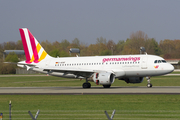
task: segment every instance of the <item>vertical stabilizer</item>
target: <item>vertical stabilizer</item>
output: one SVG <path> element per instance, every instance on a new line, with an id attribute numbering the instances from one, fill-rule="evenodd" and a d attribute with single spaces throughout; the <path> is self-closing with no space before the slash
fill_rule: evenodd
<path id="1" fill-rule="evenodd" d="M 27 28 L 21 28 L 19 29 L 22 40 L 23 45 L 26 57 L 26 63 L 33 63 L 31 62 L 37 63 L 46 58 L 50 56 L 47 53 L 36 39 Z"/>

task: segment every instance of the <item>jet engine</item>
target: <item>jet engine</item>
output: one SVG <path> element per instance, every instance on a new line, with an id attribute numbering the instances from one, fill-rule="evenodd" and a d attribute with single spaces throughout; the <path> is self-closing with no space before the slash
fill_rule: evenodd
<path id="1" fill-rule="evenodd" d="M 115 75 L 113 73 L 107 72 L 102 72 L 98 73 L 94 73 L 90 79 L 92 81 L 93 81 L 98 85 L 110 85 L 114 82 L 115 78 Z"/>
<path id="2" fill-rule="evenodd" d="M 123 80 L 127 83 L 139 83 L 143 82 L 144 77 L 127 77 L 129 78 L 124 78 L 119 80 Z"/>

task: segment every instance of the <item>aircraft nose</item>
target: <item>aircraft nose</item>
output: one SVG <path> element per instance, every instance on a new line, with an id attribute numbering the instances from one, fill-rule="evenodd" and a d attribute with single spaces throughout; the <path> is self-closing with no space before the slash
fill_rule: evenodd
<path id="1" fill-rule="evenodd" d="M 174 66 L 170 64 L 169 67 L 169 71 L 172 72 L 174 71 Z"/>

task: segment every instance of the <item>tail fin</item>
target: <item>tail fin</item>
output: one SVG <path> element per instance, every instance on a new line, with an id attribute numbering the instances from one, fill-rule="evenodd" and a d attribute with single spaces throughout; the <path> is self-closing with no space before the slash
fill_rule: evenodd
<path id="1" fill-rule="evenodd" d="M 47 53 L 39 43 L 36 39 L 27 28 L 21 28 L 19 29 L 22 40 L 23 45 L 26 57 L 26 63 L 33 63 L 31 62 L 37 63 L 46 58 L 50 56 Z"/>

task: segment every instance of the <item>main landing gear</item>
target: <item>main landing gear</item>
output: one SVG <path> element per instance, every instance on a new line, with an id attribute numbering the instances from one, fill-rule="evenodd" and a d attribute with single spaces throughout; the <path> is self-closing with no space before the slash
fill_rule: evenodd
<path id="1" fill-rule="evenodd" d="M 82 87 L 85 88 L 91 88 L 91 85 L 88 81 L 86 77 L 86 81 L 87 82 L 83 83 Z"/>
<path id="2" fill-rule="evenodd" d="M 91 85 L 88 81 L 87 83 L 83 83 L 82 87 L 85 88 L 91 88 Z"/>
<path id="3" fill-rule="evenodd" d="M 146 77 L 148 83 L 147 86 L 149 88 L 153 87 L 152 86 L 152 84 L 150 82 L 150 77 Z"/>

